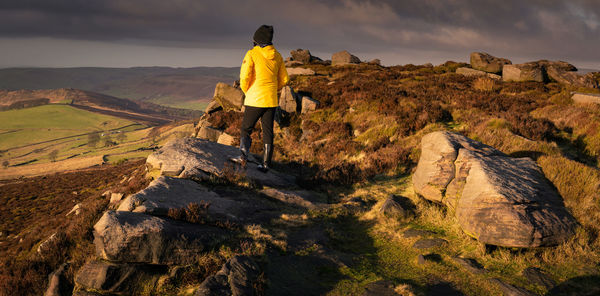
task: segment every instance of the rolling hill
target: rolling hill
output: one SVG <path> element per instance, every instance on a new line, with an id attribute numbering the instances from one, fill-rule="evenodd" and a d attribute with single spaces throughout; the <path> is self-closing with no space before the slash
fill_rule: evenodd
<path id="1" fill-rule="evenodd" d="M 101 93 L 116 97 L 142 101 L 168 106 L 195 109 L 201 109 L 212 98 L 214 86 L 217 82 L 231 83 L 239 76 L 239 68 L 213 67 L 178 68 L 162 67 L 106 68 L 83 67 L 81 68 L 12 68 L 0 69 L 0 89 L 11 90 L 33 90 L 67 88 L 72 88 Z"/>

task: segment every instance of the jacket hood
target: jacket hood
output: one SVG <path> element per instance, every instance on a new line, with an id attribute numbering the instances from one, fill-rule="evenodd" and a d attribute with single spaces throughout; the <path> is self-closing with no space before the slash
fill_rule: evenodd
<path id="1" fill-rule="evenodd" d="M 277 50 L 271 45 L 263 47 L 257 46 L 254 47 L 254 50 L 260 52 L 262 56 L 266 59 L 273 60 L 275 57 Z"/>

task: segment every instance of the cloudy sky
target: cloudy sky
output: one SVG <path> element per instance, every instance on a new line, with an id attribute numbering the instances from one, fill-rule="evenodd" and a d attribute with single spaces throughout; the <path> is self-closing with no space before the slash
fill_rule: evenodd
<path id="1" fill-rule="evenodd" d="M 275 45 L 286 58 L 292 48 L 305 48 L 324 59 L 330 59 L 331 53 L 345 49 L 365 60 L 380 58 L 385 65 L 431 62 L 435 64 L 448 60 L 467 61 L 471 51 L 484 51 L 520 62 L 542 58 L 567 60 L 580 67 L 600 69 L 600 0 L 399 0 L 395 1 L 329 0 L 238 0 L 3 0 L 0 3 L 0 67 L 29 66 L 96 66 L 121 67 L 158 65 L 183 67 L 202 66 L 238 66 L 246 50 L 250 48 L 252 35 L 260 24 L 269 24 L 275 27 Z"/>

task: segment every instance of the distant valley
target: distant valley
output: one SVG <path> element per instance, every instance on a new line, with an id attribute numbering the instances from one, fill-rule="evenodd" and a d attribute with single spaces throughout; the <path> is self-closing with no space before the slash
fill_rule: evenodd
<path id="1" fill-rule="evenodd" d="M 240 68 L 212 67 L 178 68 L 162 67 L 108 68 L 82 67 L 80 68 L 12 68 L 0 69 L 0 89 L 9 90 L 31 90 L 73 88 L 105 94 L 111 96 L 147 102 L 171 107 L 201 110 L 209 102 L 213 95 L 214 87 L 217 82 L 231 83 L 238 78 Z"/>

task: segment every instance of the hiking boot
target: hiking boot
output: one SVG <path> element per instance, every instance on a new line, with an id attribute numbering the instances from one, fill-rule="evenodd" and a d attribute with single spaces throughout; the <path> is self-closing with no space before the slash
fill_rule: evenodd
<path id="1" fill-rule="evenodd" d="M 273 152 L 273 145 L 271 144 L 265 144 L 264 147 L 263 161 L 261 165 L 260 163 L 257 168 L 258 168 L 258 170 L 264 173 L 265 173 L 270 169 L 271 165 L 271 160 Z"/>
<path id="2" fill-rule="evenodd" d="M 246 138 L 242 138 L 240 141 L 240 155 L 236 157 L 232 158 L 230 158 L 231 161 L 239 164 L 244 168 L 246 167 L 248 160 L 249 152 L 251 144 L 251 138 L 247 137 Z"/>

